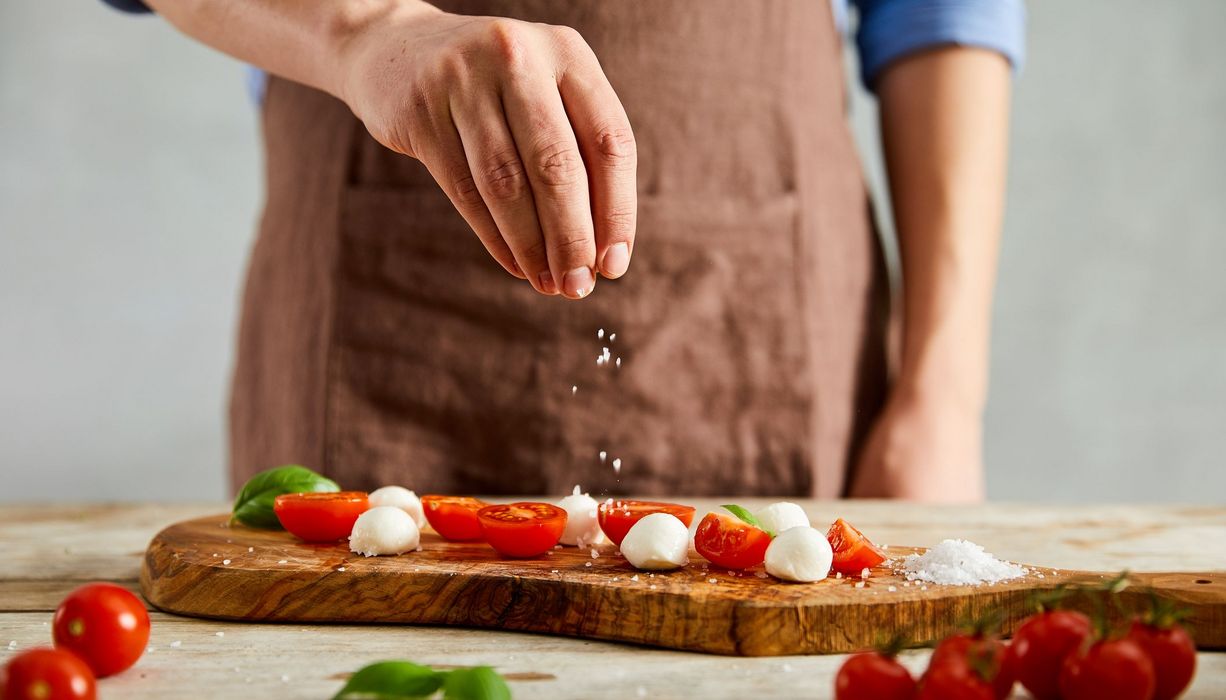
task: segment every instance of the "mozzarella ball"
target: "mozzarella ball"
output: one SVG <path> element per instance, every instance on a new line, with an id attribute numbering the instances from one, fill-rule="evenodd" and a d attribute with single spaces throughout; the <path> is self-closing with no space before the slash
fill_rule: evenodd
<path id="1" fill-rule="evenodd" d="M 371 507 L 391 506 L 400 508 L 412 516 L 419 529 L 424 527 L 426 521 L 422 505 L 417 495 L 412 491 L 400 486 L 384 486 L 374 491 L 369 494 L 369 503 Z"/>
<path id="2" fill-rule="evenodd" d="M 621 552 L 634 567 L 645 570 L 662 570 L 678 568 L 688 563 L 688 546 L 689 540 L 688 529 L 684 523 L 675 516 L 667 513 L 652 513 L 638 520 L 627 533 L 621 544 Z"/>
<path id="3" fill-rule="evenodd" d="M 782 580 L 798 582 L 815 582 L 826 578 L 833 562 L 833 552 L 831 546 L 823 533 L 811 527 L 791 527 L 775 537 L 767 549 L 765 556 L 765 566 L 767 573 Z"/>
<path id="4" fill-rule="evenodd" d="M 596 546 L 605 543 L 605 536 L 599 525 L 597 514 L 598 502 L 589 495 L 581 492 L 577 484 L 572 494 L 561 499 L 557 505 L 567 512 L 567 523 L 560 540 L 563 545 Z"/>
<path id="5" fill-rule="evenodd" d="M 403 509 L 393 506 L 382 506 L 369 509 L 360 515 L 356 521 L 349 539 L 351 551 L 365 556 L 388 555 L 397 555 L 416 549 L 420 541 L 420 531 L 414 519 Z"/>
<path id="6" fill-rule="evenodd" d="M 792 502 L 777 502 L 767 506 L 754 514 L 760 523 L 762 528 L 778 535 L 791 527 L 810 526 L 810 522 L 802 507 Z"/>

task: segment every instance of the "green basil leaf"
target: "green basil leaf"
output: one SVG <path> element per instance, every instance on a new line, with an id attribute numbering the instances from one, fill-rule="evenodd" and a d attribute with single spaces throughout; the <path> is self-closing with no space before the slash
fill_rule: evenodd
<path id="1" fill-rule="evenodd" d="M 276 496 L 287 493 L 314 492 L 335 492 L 340 490 L 337 483 L 300 465 L 287 465 L 258 473 L 246 483 L 235 500 L 232 519 L 250 526 L 268 529 L 281 529 L 280 524 L 273 510 L 273 506 Z"/>
<path id="2" fill-rule="evenodd" d="M 355 673 L 332 700 L 356 700 L 361 697 L 376 700 L 398 700 L 410 698 L 425 698 L 434 694 L 442 685 L 445 674 L 424 666 L 405 661 L 383 661 L 366 666 Z"/>
<path id="3" fill-rule="evenodd" d="M 470 668 L 454 670 L 447 674 L 443 686 L 445 700 L 512 700 L 511 691 L 502 677 L 489 666 L 479 666 Z"/>
<path id="4" fill-rule="evenodd" d="M 773 537 L 775 533 L 771 533 L 763 528 L 759 520 L 748 510 L 741 506 L 733 504 L 726 504 L 721 506 L 729 511 L 739 519 L 752 526 L 767 532 Z"/>

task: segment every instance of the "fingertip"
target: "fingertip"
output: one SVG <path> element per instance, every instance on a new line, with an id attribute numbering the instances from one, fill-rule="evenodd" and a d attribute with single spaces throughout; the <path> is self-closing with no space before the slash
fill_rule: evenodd
<path id="1" fill-rule="evenodd" d="M 603 275 L 610 279 L 615 279 L 624 275 L 628 268 L 630 261 L 630 251 L 627 242 L 619 242 L 609 247 L 602 260 L 601 269 Z"/>

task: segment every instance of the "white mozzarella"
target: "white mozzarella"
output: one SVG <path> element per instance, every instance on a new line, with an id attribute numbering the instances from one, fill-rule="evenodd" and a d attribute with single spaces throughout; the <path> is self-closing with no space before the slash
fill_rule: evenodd
<path id="1" fill-rule="evenodd" d="M 561 499 L 557 505 L 567 512 L 567 524 L 559 542 L 565 545 L 575 545 L 580 547 L 601 545 L 606 541 L 605 536 L 599 525 L 597 514 L 598 502 L 587 494 L 580 491 L 580 487 L 576 485 L 572 494 Z"/>
<path id="2" fill-rule="evenodd" d="M 365 556 L 388 555 L 397 555 L 416 549 L 420 541 L 420 531 L 412 516 L 403 509 L 393 506 L 382 506 L 372 508 L 361 514 L 356 521 L 349 539 L 351 551 Z"/>
<path id="3" fill-rule="evenodd" d="M 767 549 L 765 556 L 765 566 L 767 573 L 782 580 L 798 582 L 810 582 L 819 581 L 826 578 L 833 562 L 833 551 L 825 536 L 818 530 L 808 526 L 789 528 L 775 537 Z"/>
<path id="4" fill-rule="evenodd" d="M 767 506 L 754 514 L 760 523 L 762 528 L 777 535 L 793 527 L 810 526 L 810 522 L 802 507 L 792 502 L 777 502 Z"/>
<path id="5" fill-rule="evenodd" d="M 647 570 L 663 570 L 677 568 L 688 563 L 688 548 L 689 538 L 688 529 L 684 523 L 675 516 L 667 513 L 652 513 L 638 520 L 627 533 L 621 544 L 621 552 L 635 568 Z"/>
<path id="6" fill-rule="evenodd" d="M 384 486 L 369 494 L 369 502 L 371 507 L 391 506 L 401 508 L 411 515 L 419 529 L 424 527 L 426 520 L 420 499 L 413 491 L 400 486 Z"/>

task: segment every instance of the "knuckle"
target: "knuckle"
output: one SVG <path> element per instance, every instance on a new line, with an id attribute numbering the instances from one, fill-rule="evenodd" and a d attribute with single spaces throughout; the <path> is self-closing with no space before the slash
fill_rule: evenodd
<path id="1" fill-rule="evenodd" d="M 522 259 L 522 268 L 535 272 L 544 269 L 548 269 L 546 250 L 545 244 L 543 240 L 538 237 L 536 239 L 520 246 L 517 252 L 517 256 Z"/>
<path id="2" fill-rule="evenodd" d="M 562 235 L 552 242 L 551 249 L 562 260 L 567 261 L 579 259 L 584 261 L 593 247 L 592 237 L 581 231 L 574 231 Z"/>
<path id="3" fill-rule="evenodd" d="M 604 213 L 601 218 L 606 227 L 612 242 L 628 241 L 632 236 L 636 226 L 637 214 L 635 208 L 618 208 Z"/>
<path id="4" fill-rule="evenodd" d="M 524 26 L 518 21 L 507 19 L 495 19 L 488 24 L 488 39 L 495 56 L 506 64 L 514 66 L 523 64 L 527 57 L 527 46 Z"/>
<path id="5" fill-rule="evenodd" d="M 595 138 L 595 143 L 598 154 L 608 167 L 621 168 L 627 168 L 635 166 L 637 158 L 637 146 L 632 130 L 628 125 L 606 127 L 597 131 Z"/>
<path id="6" fill-rule="evenodd" d="M 490 194 L 491 198 L 501 201 L 515 200 L 524 196 L 528 191 L 528 185 L 523 165 L 517 155 L 503 152 L 490 157 L 483 166 L 481 173 L 482 180 Z"/>
<path id="7" fill-rule="evenodd" d="M 583 162 L 577 150 L 569 143 L 560 139 L 549 142 L 535 151 L 533 161 L 534 170 L 542 184 L 558 189 L 569 188 L 579 184 L 584 174 Z"/>
<path id="8" fill-rule="evenodd" d="M 587 48 L 586 42 L 578 31 L 571 26 L 563 25 L 551 25 L 549 30 L 552 35 L 555 42 L 560 46 L 572 50 L 583 48 Z"/>
<path id="9" fill-rule="evenodd" d="M 471 174 L 465 172 L 453 177 L 451 190 L 453 198 L 462 208 L 473 209 L 484 202 L 475 181 Z"/>

